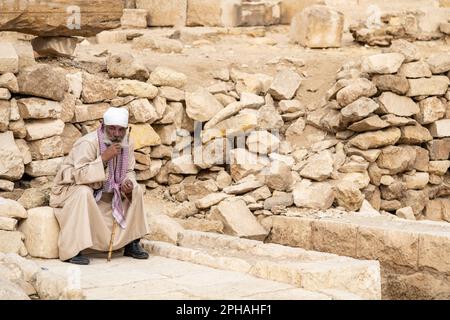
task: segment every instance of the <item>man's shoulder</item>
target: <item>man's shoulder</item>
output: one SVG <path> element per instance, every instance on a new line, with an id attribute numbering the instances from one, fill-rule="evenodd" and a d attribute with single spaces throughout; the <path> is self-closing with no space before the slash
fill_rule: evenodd
<path id="1" fill-rule="evenodd" d="M 96 130 L 81 137 L 74 143 L 74 147 L 79 145 L 82 144 L 89 144 L 94 145 L 94 146 L 98 144 L 98 138 Z"/>

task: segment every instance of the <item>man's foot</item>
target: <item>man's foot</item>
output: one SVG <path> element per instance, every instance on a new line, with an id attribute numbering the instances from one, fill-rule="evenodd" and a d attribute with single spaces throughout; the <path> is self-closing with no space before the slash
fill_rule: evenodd
<path id="1" fill-rule="evenodd" d="M 90 262 L 89 258 L 86 257 L 81 254 L 81 252 L 75 256 L 67 260 L 64 261 L 67 262 L 80 265 L 88 265 Z"/>
<path id="2" fill-rule="evenodd" d="M 133 241 L 125 246 L 124 255 L 124 256 L 128 256 L 132 257 L 136 259 L 148 259 L 149 255 L 141 246 L 139 242 L 141 240 L 139 239 Z"/>

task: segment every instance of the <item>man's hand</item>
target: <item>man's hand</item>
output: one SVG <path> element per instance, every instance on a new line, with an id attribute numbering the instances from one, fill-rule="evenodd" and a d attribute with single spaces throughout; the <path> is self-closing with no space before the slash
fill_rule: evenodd
<path id="1" fill-rule="evenodd" d="M 122 183 L 121 187 L 121 191 L 125 194 L 130 194 L 133 190 L 134 186 L 131 180 L 127 179 Z"/>
<path id="2" fill-rule="evenodd" d="M 120 154 L 121 150 L 121 145 L 118 143 L 114 143 L 105 150 L 101 156 L 103 162 L 106 162 L 110 160 L 116 156 Z"/>

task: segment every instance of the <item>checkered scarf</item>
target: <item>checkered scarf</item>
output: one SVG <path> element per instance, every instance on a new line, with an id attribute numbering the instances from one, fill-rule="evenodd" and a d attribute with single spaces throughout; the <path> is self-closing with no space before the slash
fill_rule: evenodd
<path id="1" fill-rule="evenodd" d="M 121 154 L 117 157 L 116 165 L 114 165 L 114 157 L 108 161 L 108 179 L 103 183 L 103 188 L 97 191 L 95 195 L 95 198 L 97 202 L 101 199 L 103 192 L 109 193 L 113 192 L 112 210 L 114 218 L 122 229 L 126 228 L 126 224 L 121 194 L 120 187 L 124 180 L 125 180 L 128 168 L 128 157 L 129 147 L 127 145 L 121 148 Z M 100 154 L 103 154 L 107 148 L 107 146 L 104 141 L 104 124 L 97 130 L 100 152 Z"/>

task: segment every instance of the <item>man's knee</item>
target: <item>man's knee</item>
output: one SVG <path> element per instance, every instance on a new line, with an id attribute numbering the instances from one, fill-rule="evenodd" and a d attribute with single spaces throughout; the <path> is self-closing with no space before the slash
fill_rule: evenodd
<path id="1" fill-rule="evenodd" d="M 94 192 L 92 188 L 88 186 L 84 185 L 79 185 L 75 187 L 77 189 L 73 192 L 72 197 L 76 197 L 79 198 L 84 197 L 88 198 L 93 197 Z"/>

